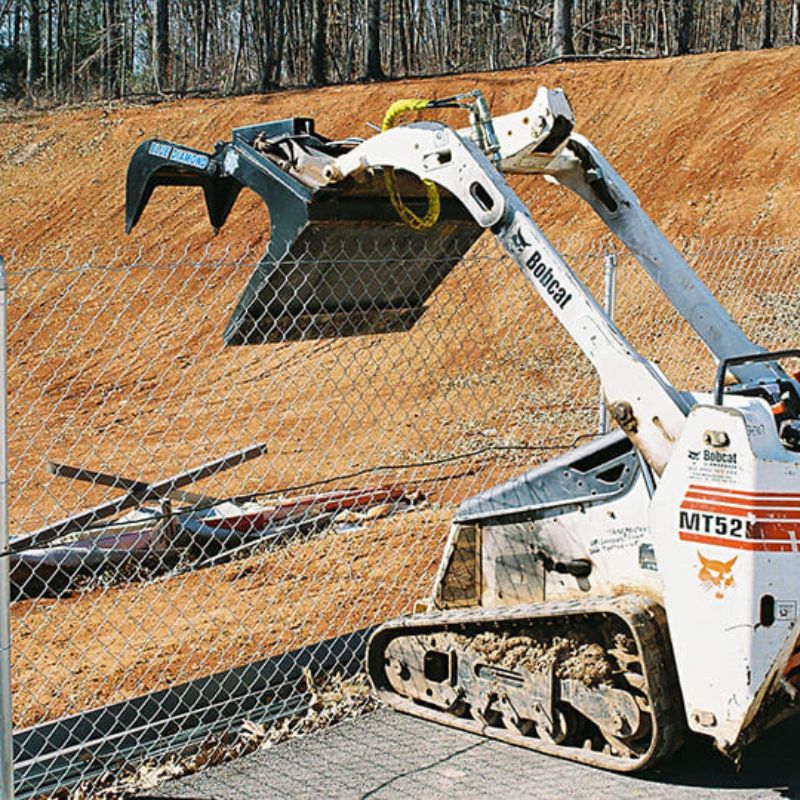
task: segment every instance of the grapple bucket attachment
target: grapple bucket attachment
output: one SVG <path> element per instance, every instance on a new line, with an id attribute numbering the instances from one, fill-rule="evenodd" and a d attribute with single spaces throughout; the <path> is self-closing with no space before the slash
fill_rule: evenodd
<path id="1" fill-rule="evenodd" d="M 156 139 L 139 146 L 128 167 L 126 202 L 126 229 L 134 227 L 157 185 L 196 185 L 203 188 L 210 220 L 216 231 L 224 224 L 243 185 L 255 191 L 269 208 L 271 235 L 268 247 L 246 287 L 223 333 L 226 345 L 407 329 L 418 319 L 429 296 L 480 235 L 481 229 L 455 197 L 440 189 L 441 210 L 437 224 L 426 230 L 408 228 L 391 205 L 381 171 L 325 187 L 320 175 L 325 162 L 350 148 L 354 142 L 331 142 L 315 134 L 311 119 L 297 118 L 234 129 L 232 143 L 219 143 L 211 154 Z M 400 174 L 399 187 L 406 205 L 421 216 L 427 203 L 424 187 L 414 176 Z"/>

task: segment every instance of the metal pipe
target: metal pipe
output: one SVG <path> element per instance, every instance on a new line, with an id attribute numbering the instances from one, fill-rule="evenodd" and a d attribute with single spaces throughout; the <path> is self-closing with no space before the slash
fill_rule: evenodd
<path id="1" fill-rule="evenodd" d="M 10 586 L 8 557 L 0 557 L 0 797 L 9 800 L 13 800 L 14 794 L 13 765 L 13 732 L 11 686 Z M 7 277 L 4 260 L 0 256 L 0 552 L 7 552 L 9 539 L 8 526 L 8 490 L 7 433 L 7 331 L 6 320 L 7 298 Z"/>
<path id="2" fill-rule="evenodd" d="M 617 253 L 609 248 L 604 255 L 605 276 L 604 281 L 605 288 L 604 301 L 604 309 L 608 317 L 613 321 L 614 317 L 616 300 L 616 287 Z M 609 432 L 608 411 L 601 386 L 599 396 L 599 432 L 602 435 Z"/>

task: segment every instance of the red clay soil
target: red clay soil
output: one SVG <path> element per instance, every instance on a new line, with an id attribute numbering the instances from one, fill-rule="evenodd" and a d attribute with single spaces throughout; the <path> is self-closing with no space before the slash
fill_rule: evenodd
<path id="1" fill-rule="evenodd" d="M 218 100 L 189 100 L 142 107 L 87 108 L 29 115 L 0 122 L 0 252 L 7 253 L 12 247 L 23 253 L 68 243 L 80 248 L 115 246 L 131 243 L 206 243 L 214 237 L 205 217 L 199 190 L 159 190 L 131 238 L 123 234 L 125 166 L 136 145 L 155 136 L 210 150 L 215 140 L 228 138 L 234 126 L 296 115 L 315 117 L 319 131 L 329 136 L 370 135 L 365 122 L 380 122 L 384 109 L 396 98 L 412 96 L 443 96 L 463 89 L 482 88 L 497 115 L 527 106 L 539 84 L 565 88 L 578 118 L 578 130 L 593 139 L 637 192 L 646 210 L 669 234 L 793 236 L 796 230 L 800 160 L 797 144 L 800 115 L 795 96 L 800 74 L 800 48 L 788 48 L 766 52 L 704 55 L 666 60 L 567 64 L 503 72 L 276 93 Z M 264 244 L 263 209 L 255 196 L 242 197 L 220 238 L 227 242 Z M 536 206 L 534 217 L 544 224 L 566 225 L 574 232 L 587 230 L 572 219 L 578 205 L 558 199 L 551 207 Z"/>
<path id="2" fill-rule="evenodd" d="M 389 619 L 405 611 L 428 592 L 431 575 L 438 563 L 442 542 L 427 531 L 446 531 L 450 512 L 429 508 L 369 523 L 356 530 L 297 541 L 262 555 L 153 583 L 92 591 L 65 599 L 16 603 L 13 607 L 16 656 L 12 680 L 16 700 L 15 723 L 29 725 L 195 679 Z"/>
<path id="3" fill-rule="evenodd" d="M 428 311 L 410 334 L 225 349 L 220 330 L 249 273 L 235 266 L 13 274 L 39 261 L 40 248 L 73 247 L 67 265 L 96 247 L 105 255 L 123 245 L 201 247 L 213 239 L 199 191 L 159 189 L 131 238 L 123 234 L 125 168 L 136 145 L 155 135 L 208 150 L 238 125 L 296 115 L 316 117 L 318 130 L 329 136 L 366 135 L 392 100 L 409 96 L 440 96 L 479 86 L 498 115 L 528 105 L 538 85 L 562 86 L 570 96 L 581 132 L 593 139 L 639 195 L 645 208 L 670 235 L 794 237 L 800 204 L 800 106 L 800 48 L 655 61 L 568 64 L 508 72 L 281 93 L 221 100 L 190 100 L 153 106 L 94 107 L 9 117 L 0 122 L 0 253 L 16 252 L 12 265 L 10 439 L 12 531 L 23 532 L 108 495 L 45 478 L 46 459 L 110 468 L 148 480 L 263 439 L 270 442 L 270 454 L 205 488 L 218 496 L 291 485 L 376 464 L 432 458 L 496 443 L 557 446 L 593 424 L 595 388 L 577 358 L 542 314 L 533 319 L 522 280 L 472 262 L 457 266 L 433 297 Z M 527 464 L 525 454 L 485 464 L 481 459 L 363 479 L 363 483 L 440 479 L 427 485 L 433 504 L 410 514 L 368 523 L 357 533 L 325 535 L 280 547 L 265 555 L 160 582 L 94 590 L 65 600 L 22 601 L 13 607 L 15 721 L 26 725 L 179 683 L 401 613 L 430 585 L 454 502 Z M 540 179 L 514 179 L 537 219 L 556 238 L 589 241 L 602 229 L 562 190 L 542 186 Z M 266 212 L 253 195 L 243 195 L 217 241 L 261 252 L 267 240 Z"/>

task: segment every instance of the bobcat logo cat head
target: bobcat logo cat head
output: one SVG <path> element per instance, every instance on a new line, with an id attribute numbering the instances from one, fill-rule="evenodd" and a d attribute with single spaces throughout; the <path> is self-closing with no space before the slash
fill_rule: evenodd
<path id="1" fill-rule="evenodd" d="M 704 557 L 698 549 L 697 553 L 701 565 L 697 576 L 706 590 L 714 590 L 714 598 L 723 599 L 728 589 L 735 585 L 732 569 L 739 556 L 736 556 L 725 562 Z"/>

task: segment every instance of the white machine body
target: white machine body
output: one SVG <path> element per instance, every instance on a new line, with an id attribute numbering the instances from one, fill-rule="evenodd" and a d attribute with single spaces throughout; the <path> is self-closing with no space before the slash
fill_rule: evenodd
<path id="1" fill-rule="evenodd" d="M 576 192 L 605 221 L 723 365 L 717 378 L 719 397 L 677 392 L 657 367 L 636 352 L 531 218 L 530 213 L 465 131 L 456 132 L 435 123 L 417 123 L 374 136 L 335 161 L 326 174 L 332 182 L 367 169 L 394 167 L 442 185 L 460 199 L 479 224 L 491 229 L 537 293 L 596 368 L 610 412 L 641 458 L 636 481 L 604 499 L 555 493 L 551 508 L 540 498 L 527 527 L 503 521 L 503 498 L 488 497 L 458 513 L 435 584 L 444 587 L 466 532 L 479 544 L 478 595 L 463 602 L 487 608 L 534 602 L 636 594 L 656 599 L 665 609 L 688 727 L 713 737 L 722 750 L 735 753 L 767 727 L 798 709 L 796 682 L 800 682 L 800 429 L 798 382 L 784 373 L 775 358 L 771 359 L 740 330 L 678 252 L 645 214 L 633 192 L 588 139 L 571 133 L 574 118 L 562 91 L 540 89 L 529 109 L 495 119 L 501 168 L 513 172 L 538 173 Z M 738 391 L 722 394 L 725 367 L 740 382 Z M 525 509 L 511 485 L 507 508 L 517 516 Z M 576 559 L 592 564 L 589 577 L 580 577 Z M 788 396 L 794 405 L 791 414 L 776 411 Z M 532 476 L 528 485 L 545 486 L 550 478 Z"/>
<path id="2" fill-rule="evenodd" d="M 794 679 L 790 662 L 797 641 L 800 600 L 800 572 L 797 561 L 800 545 L 800 456 L 787 450 L 778 438 L 770 408 L 759 398 L 726 398 L 724 407 L 700 403 L 693 408 L 652 501 L 649 518 L 664 588 L 664 598 L 689 727 L 715 737 L 724 748 L 733 745 L 755 719 L 768 696 L 782 688 L 790 701 Z"/>

